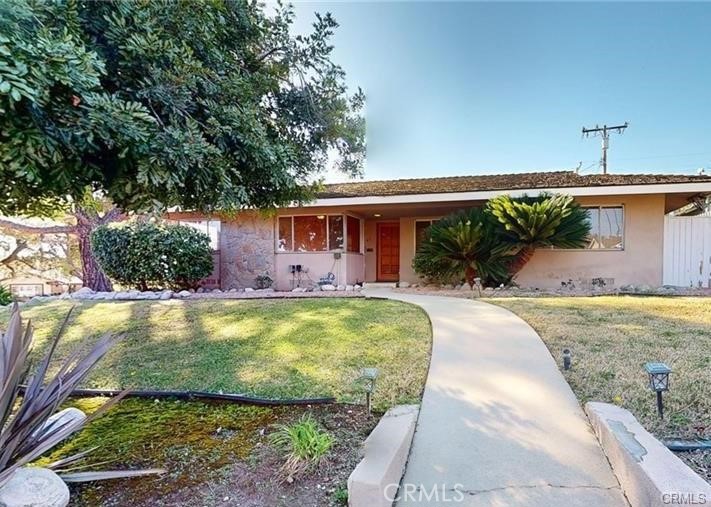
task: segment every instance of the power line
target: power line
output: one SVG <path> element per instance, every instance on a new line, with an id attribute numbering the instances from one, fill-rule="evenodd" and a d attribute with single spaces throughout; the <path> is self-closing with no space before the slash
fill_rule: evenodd
<path id="1" fill-rule="evenodd" d="M 584 127 L 582 129 L 582 135 L 585 137 L 589 137 L 591 133 L 594 136 L 598 136 L 602 138 L 602 156 L 600 162 L 603 174 L 607 174 L 607 151 L 609 147 L 609 133 L 614 132 L 620 134 L 629 126 L 628 122 L 626 122 L 622 125 L 608 127 L 607 124 L 600 128 L 597 124 L 594 128 L 589 129 Z"/>

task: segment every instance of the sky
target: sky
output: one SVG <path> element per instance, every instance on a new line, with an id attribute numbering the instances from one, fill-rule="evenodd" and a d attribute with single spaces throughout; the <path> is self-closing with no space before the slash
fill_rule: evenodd
<path id="1" fill-rule="evenodd" d="M 333 59 L 345 69 L 350 88 L 362 87 L 367 97 L 367 131 L 368 151 L 365 180 L 574 169 L 582 162 L 581 174 L 599 173 L 600 139 L 582 138 L 581 127 L 631 123 L 624 135 L 611 135 L 608 166 L 611 173 L 695 173 L 699 167 L 711 168 L 711 146 L 708 125 L 711 115 L 711 29 L 711 3 L 614 3 L 344 2 L 300 2 L 295 2 L 297 32 L 308 30 L 315 11 L 332 13 L 340 25 L 334 37 Z M 345 177 L 328 173 L 328 181 L 343 181 Z"/>

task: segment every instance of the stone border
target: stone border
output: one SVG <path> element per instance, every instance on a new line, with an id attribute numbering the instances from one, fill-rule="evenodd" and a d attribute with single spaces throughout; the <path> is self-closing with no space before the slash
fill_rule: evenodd
<path id="1" fill-rule="evenodd" d="M 336 287 L 319 290 L 296 289 L 291 291 L 276 291 L 272 289 L 256 289 L 248 288 L 239 290 L 235 289 L 224 291 L 218 289 L 197 292 L 184 290 L 179 292 L 174 292 L 170 290 L 141 292 L 136 290 L 109 292 L 96 292 L 87 288 L 83 288 L 73 293 L 66 293 L 56 296 L 35 296 L 24 304 L 33 304 L 57 300 L 86 300 L 109 301 L 160 300 L 169 300 L 174 299 L 183 300 L 222 299 L 268 299 L 301 298 L 313 298 L 336 297 L 343 298 L 364 297 L 361 286 L 346 286 L 347 288 Z"/>
<path id="2" fill-rule="evenodd" d="M 711 505 L 711 486 L 686 465 L 659 441 L 646 431 L 629 411 L 612 404 L 597 402 L 587 402 L 584 408 L 600 443 L 608 458 L 626 496 L 632 507 L 663 507 L 671 505 Z"/>
<path id="3" fill-rule="evenodd" d="M 348 507 L 391 507 L 405 469 L 413 437 L 419 410 L 419 405 L 399 405 L 388 410 L 365 441 L 363 448 L 363 458 L 348 478 Z"/>

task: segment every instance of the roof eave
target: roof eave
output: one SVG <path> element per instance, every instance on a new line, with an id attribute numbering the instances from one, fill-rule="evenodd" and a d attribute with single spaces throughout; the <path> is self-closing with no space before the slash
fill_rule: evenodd
<path id="1" fill-rule="evenodd" d="M 352 197 L 335 197 L 319 198 L 301 207 L 358 205 L 379 204 L 406 204 L 432 202 L 449 202 L 487 200 L 501 194 L 508 194 L 515 196 L 524 194 L 535 195 L 542 193 L 563 193 L 579 197 L 585 196 L 618 195 L 662 194 L 677 193 L 711 193 L 711 180 L 702 182 L 659 184 L 618 185 L 596 186 L 536 188 L 522 189 L 431 193 L 387 195 L 383 196 L 379 195 Z"/>

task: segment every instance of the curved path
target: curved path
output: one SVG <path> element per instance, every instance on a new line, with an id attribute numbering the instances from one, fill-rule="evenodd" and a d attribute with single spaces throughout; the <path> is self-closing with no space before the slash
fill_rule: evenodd
<path id="1" fill-rule="evenodd" d="M 369 289 L 366 295 L 400 300 L 418 305 L 428 313 L 433 327 L 432 358 L 412 448 L 400 491 L 398 506 L 450 505 L 500 507 L 623 507 L 628 505 L 605 457 L 575 397 L 537 333 L 525 322 L 505 309 L 474 300 L 398 293 L 385 289 Z"/>

